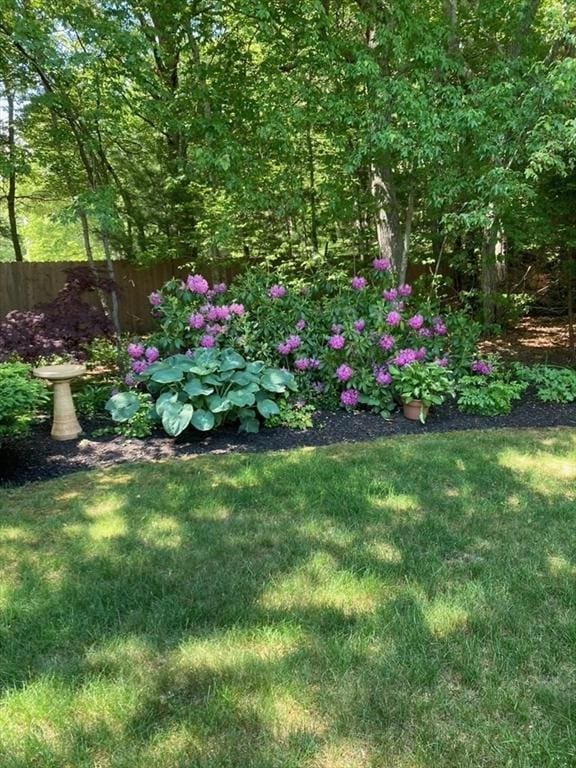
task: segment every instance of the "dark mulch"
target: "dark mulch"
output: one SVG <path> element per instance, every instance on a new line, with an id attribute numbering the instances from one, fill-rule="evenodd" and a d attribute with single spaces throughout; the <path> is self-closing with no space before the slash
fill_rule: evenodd
<path id="1" fill-rule="evenodd" d="M 30 437 L 0 446 L 0 484 L 21 485 L 34 481 L 52 478 L 82 470 L 106 468 L 127 462 L 150 461 L 193 455 L 227 453 L 235 451 L 256 452 L 364 441 L 382 437 L 477 429 L 570 426 L 576 426 L 576 403 L 568 405 L 554 405 L 541 403 L 533 399 L 524 399 L 509 415 L 494 417 L 481 417 L 461 414 L 452 404 L 432 411 L 425 425 L 408 421 L 398 412 L 388 421 L 372 413 L 322 412 L 316 415 L 314 428 L 307 431 L 296 431 L 284 428 L 264 429 L 259 434 L 238 434 L 235 428 L 224 427 L 212 434 L 192 433 L 183 438 L 174 440 L 158 434 L 145 440 L 90 436 L 90 426 L 86 426 L 86 435 L 77 441 L 57 442 L 49 437 L 49 423 L 38 425 Z"/>

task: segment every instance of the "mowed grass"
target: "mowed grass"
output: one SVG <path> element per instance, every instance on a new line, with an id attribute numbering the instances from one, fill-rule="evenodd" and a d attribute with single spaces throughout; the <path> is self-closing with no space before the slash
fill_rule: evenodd
<path id="1" fill-rule="evenodd" d="M 297 768 L 352 768 L 547 767 L 576 765 L 576 435 L 575 429 L 449 434 L 265 455 L 215 456 L 162 464 L 125 466 L 0 493 L 0 765 L 4 768 Z"/>

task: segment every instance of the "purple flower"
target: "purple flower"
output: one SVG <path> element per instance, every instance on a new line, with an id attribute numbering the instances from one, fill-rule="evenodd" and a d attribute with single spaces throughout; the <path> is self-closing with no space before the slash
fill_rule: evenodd
<path id="1" fill-rule="evenodd" d="M 388 290 L 384 290 L 382 293 L 382 298 L 387 301 L 391 302 L 396 300 L 398 296 L 398 291 L 394 288 Z"/>
<path id="2" fill-rule="evenodd" d="M 446 325 L 440 317 L 438 317 L 433 319 L 433 330 L 436 335 L 441 336 L 446 335 L 447 331 Z"/>
<path id="3" fill-rule="evenodd" d="M 148 367 L 148 363 L 143 360 L 134 360 L 131 365 L 132 371 L 137 374 L 142 374 Z"/>
<path id="4" fill-rule="evenodd" d="M 292 351 L 292 349 L 289 343 L 285 341 L 278 344 L 276 348 L 278 353 L 282 355 L 289 355 Z"/>
<path id="5" fill-rule="evenodd" d="M 341 364 L 336 370 L 336 378 L 341 382 L 347 382 L 353 375 L 354 371 L 350 366 L 346 364 Z"/>
<path id="6" fill-rule="evenodd" d="M 138 343 L 128 343 L 127 351 L 130 358 L 135 359 L 141 358 L 144 354 L 144 348 L 142 344 Z"/>
<path id="7" fill-rule="evenodd" d="M 435 358 L 434 363 L 443 368 L 447 367 L 448 363 L 448 358 L 445 356 L 441 358 Z"/>
<path id="8" fill-rule="evenodd" d="M 310 358 L 309 361 L 309 365 L 310 369 L 314 369 L 315 370 L 320 368 L 320 360 L 316 358 Z"/>
<path id="9" fill-rule="evenodd" d="M 230 311 L 229 307 L 225 306 L 213 306 L 208 310 L 207 315 L 207 319 L 212 322 L 217 321 L 225 321 L 229 319 L 230 315 Z"/>
<path id="10" fill-rule="evenodd" d="M 188 319 L 188 323 L 189 327 L 197 330 L 203 327 L 205 322 L 205 319 L 203 315 L 199 313 L 195 313 L 190 315 Z"/>
<path id="11" fill-rule="evenodd" d="M 372 263 L 373 268 L 378 272 L 382 272 L 389 271 L 391 266 L 390 260 L 386 258 L 375 258 Z"/>
<path id="12" fill-rule="evenodd" d="M 398 290 L 398 294 L 403 297 L 408 297 L 411 295 L 412 291 L 412 287 L 408 284 L 404 284 L 399 286 Z"/>
<path id="13" fill-rule="evenodd" d="M 389 351 L 393 348 L 395 344 L 395 338 L 391 335 L 387 334 L 380 337 L 378 344 L 381 350 L 385 351 Z"/>
<path id="14" fill-rule="evenodd" d="M 341 334 L 335 334 L 329 338 L 327 344 L 330 349 L 335 350 L 339 350 L 344 347 L 346 342 L 345 337 Z"/>
<path id="15" fill-rule="evenodd" d="M 222 294 L 227 291 L 227 287 L 226 283 L 222 282 L 223 283 L 214 284 L 212 289 L 214 294 Z"/>
<path id="16" fill-rule="evenodd" d="M 310 384 L 312 390 L 317 394 L 321 394 L 323 393 L 325 388 L 323 383 L 318 381 L 315 381 Z"/>
<path id="17" fill-rule="evenodd" d="M 407 349 L 401 349 L 393 360 L 393 364 L 400 367 L 414 363 L 417 359 L 417 351 L 408 347 Z"/>
<path id="18" fill-rule="evenodd" d="M 145 351 L 145 357 L 148 363 L 152 363 L 159 359 L 160 355 L 159 350 L 155 347 L 147 347 Z"/>
<path id="19" fill-rule="evenodd" d="M 486 376 L 492 374 L 493 367 L 490 363 L 480 360 L 476 360 L 472 362 L 470 367 L 472 372 L 476 374 Z"/>
<path id="20" fill-rule="evenodd" d="M 331 332 L 334 334 L 339 334 L 342 332 L 343 328 L 344 327 L 340 324 L 333 324 L 331 327 Z"/>
<path id="21" fill-rule="evenodd" d="M 383 367 L 375 366 L 373 370 L 376 383 L 380 386 L 386 386 L 390 385 L 392 381 L 392 377 L 390 373 Z"/>
<path id="22" fill-rule="evenodd" d="M 427 352 L 426 348 L 424 347 L 420 347 L 416 352 L 416 360 L 421 361 L 425 359 Z"/>
<path id="23" fill-rule="evenodd" d="M 418 330 L 422 328 L 424 324 L 424 319 L 421 314 L 417 314 L 408 319 L 408 325 L 412 330 Z"/>
<path id="24" fill-rule="evenodd" d="M 310 367 L 310 362 L 309 358 L 303 357 L 305 358 L 297 358 L 294 362 L 294 366 L 296 370 L 301 371 L 307 371 Z"/>
<path id="25" fill-rule="evenodd" d="M 359 392 L 354 389 L 347 389 L 342 392 L 340 396 L 340 401 L 343 406 L 348 407 L 354 407 L 358 404 L 359 398 Z"/>
<path id="26" fill-rule="evenodd" d="M 306 326 L 306 321 L 302 318 L 295 323 L 295 329 L 300 332 L 304 330 Z"/>
<path id="27" fill-rule="evenodd" d="M 430 328 L 422 327 L 418 332 L 420 336 L 426 338 L 430 338 L 432 335 L 432 331 Z"/>
<path id="28" fill-rule="evenodd" d="M 353 328 L 356 333 L 360 333 L 364 330 L 365 326 L 365 322 L 363 319 L 359 319 L 353 322 Z"/>
<path id="29" fill-rule="evenodd" d="M 240 317 L 244 315 L 245 311 L 244 305 L 240 303 L 232 302 L 229 306 L 230 313 Z"/>
<path id="30" fill-rule="evenodd" d="M 276 284 L 270 287 L 268 292 L 268 296 L 273 299 L 277 299 L 282 298 L 286 295 L 286 287 Z"/>
<path id="31" fill-rule="evenodd" d="M 209 334 L 204 334 L 200 340 L 200 346 L 204 348 L 213 348 L 215 345 L 215 337 Z"/>
<path id="32" fill-rule="evenodd" d="M 206 294 L 209 290 L 209 284 L 203 276 L 199 275 L 189 275 L 186 281 L 186 286 L 190 292 L 202 295 Z"/>
<path id="33" fill-rule="evenodd" d="M 157 291 L 155 291 L 150 294 L 148 298 L 150 303 L 153 307 L 157 307 L 161 305 L 163 302 L 163 298 L 161 293 Z"/>
<path id="34" fill-rule="evenodd" d="M 124 378 L 124 382 L 127 387 L 131 388 L 135 386 L 136 384 L 136 380 L 132 373 L 128 373 Z"/>
<path id="35" fill-rule="evenodd" d="M 366 287 L 367 283 L 366 278 L 359 276 L 354 276 L 351 281 L 351 285 L 352 289 L 357 291 L 362 290 Z"/>
<path id="36" fill-rule="evenodd" d="M 301 343 L 301 338 L 297 335 L 292 335 L 288 337 L 287 342 L 290 346 L 292 351 L 293 351 L 300 347 Z"/>
<path id="37" fill-rule="evenodd" d="M 388 326 L 394 327 L 399 325 L 401 321 L 401 316 L 399 312 L 394 310 L 389 312 L 386 318 L 386 322 Z"/>

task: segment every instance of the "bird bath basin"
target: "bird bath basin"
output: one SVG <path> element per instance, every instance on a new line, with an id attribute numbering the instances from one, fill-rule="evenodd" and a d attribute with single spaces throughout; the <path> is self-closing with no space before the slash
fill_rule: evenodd
<path id="1" fill-rule="evenodd" d="M 33 374 L 38 378 L 46 380 L 52 384 L 54 388 L 53 420 L 51 434 L 55 440 L 69 440 L 76 439 L 82 430 L 77 418 L 69 382 L 87 372 L 85 366 L 81 365 L 64 364 L 43 366 L 33 369 Z"/>

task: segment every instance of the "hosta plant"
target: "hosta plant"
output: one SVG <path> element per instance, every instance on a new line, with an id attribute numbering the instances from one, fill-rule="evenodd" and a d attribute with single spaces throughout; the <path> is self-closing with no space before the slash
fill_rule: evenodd
<path id="1" fill-rule="evenodd" d="M 402 403 L 417 401 L 421 403 L 420 420 L 425 421 L 425 411 L 432 405 L 441 405 L 449 395 L 454 395 L 454 383 L 452 371 L 435 362 L 428 362 L 415 361 L 402 366 L 392 365 L 388 368 L 392 374 L 394 391 Z"/>
<path id="2" fill-rule="evenodd" d="M 138 377 L 139 382 L 144 384 L 154 400 L 152 407 L 153 416 L 170 436 L 177 436 L 190 426 L 201 431 L 209 431 L 227 421 L 238 422 L 240 431 L 257 432 L 260 426 L 259 417 L 266 419 L 279 413 L 276 397 L 296 388 L 294 376 L 289 371 L 266 367 L 261 361 L 248 361 L 232 349 L 213 349 L 197 349 L 189 355 L 177 354 L 150 364 Z M 118 393 L 109 400 L 106 407 L 114 420 L 120 422 L 128 420 L 138 411 L 140 405 L 136 391 Z"/>

